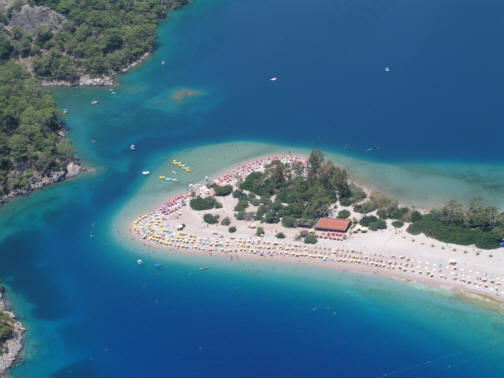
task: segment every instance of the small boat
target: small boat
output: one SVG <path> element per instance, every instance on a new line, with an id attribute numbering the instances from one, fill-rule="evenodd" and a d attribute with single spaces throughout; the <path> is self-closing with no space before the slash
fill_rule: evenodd
<path id="1" fill-rule="evenodd" d="M 94 100 L 90 103 L 93 105 L 94 105 L 98 104 L 98 100 Z"/>
<path id="2" fill-rule="evenodd" d="M 159 176 L 160 179 L 166 179 L 166 176 Z"/>
<path id="3" fill-rule="evenodd" d="M 183 165 L 183 163 L 179 162 L 177 164 L 178 167 L 182 167 Z"/>
<path id="4" fill-rule="evenodd" d="M 172 173 L 175 174 L 176 174 L 176 171 L 172 170 Z"/>
<path id="5" fill-rule="evenodd" d="M 172 178 L 171 177 L 167 177 L 166 176 L 165 181 L 172 181 Z"/>
<path id="6" fill-rule="evenodd" d="M 390 72 L 390 66 L 386 66 L 385 69 L 386 72 Z"/>
<path id="7" fill-rule="evenodd" d="M 114 91 L 110 92 L 114 95 L 117 93 Z"/>
<path id="8" fill-rule="evenodd" d="M 67 114 L 68 113 L 68 109 L 64 108 L 63 110 L 63 114 Z"/>
<path id="9" fill-rule="evenodd" d="M 174 178 L 173 177 L 172 181 L 177 182 L 178 182 L 178 180 Z"/>
<path id="10" fill-rule="evenodd" d="M 277 79 L 277 77 L 272 77 L 271 76 L 270 81 L 276 81 Z"/>
<path id="11" fill-rule="evenodd" d="M 143 263 L 144 262 L 140 259 L 138 259 L 137 262 L 138 265 L 142 265 Z"/>
<path id="12" fill-rule="evenodd" d="M 135 150 L 136 148 L 134 144 L 130 145 L 130 150 Z"/>
<path id="13" fill-rule="evenodd" d="M 190 168 L 186 168 L 185 171 L 189 173 L 190 171 L 191 173 L 191 169 Z"/>
<path id="14" fill-rule="evenodd" d="M 150 171 L 142 171 L 142 175 L 149 175 L 150 173 Z"/>
<path id="15" fill-rule="evenodd" d="M 172 162 L 175 166 L 176 165 L 178 164 L 177 160 L 172 160 Z"/>
<path id="16" fill-rule="evenodd" d="M 164 59 L 161 63 L 163 66 L 165 63 Z"/>

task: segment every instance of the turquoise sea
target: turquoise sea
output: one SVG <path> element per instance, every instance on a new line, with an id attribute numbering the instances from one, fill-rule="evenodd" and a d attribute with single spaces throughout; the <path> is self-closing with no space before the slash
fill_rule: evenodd
<path id="1" fill-rule="evenodd" d="M 499 48 L 504 27 L 504 4 L 496 1 L 428 0 L 420 3 L 391 0 L 252 0 L 195 0 L 192 5 L 174 13 L 160 28 L 156 53 L 138 68 L 121 77 L 113 92 L 107 88 L 55 89 L 58 104 L 69 109 L 67 125 L 84 164 L 96 171 L 16 200 L 0 209 L 0 275 L 8 286 L 11 303 L 28 328 L 24 360 L 11 374 L 15 377 L 465 377 L 504 377 L 504 321 L 501 313 L 484 306 L 477 306 L 445 290 L 311 267 L 238 261 L 161 252 L 135 244 L 127 233 L 128 223 L 138 214 L 157 207 L 172 192 L 183 192 L 187 185 L 253 156 L 292 151 L 302 153 L 319 147 L 339 164 L 349 169 L 356 180 L 417 207 L 433 206 L 454 198 L 465 201 L 477 195 L 504 208 L 504 170 L 501 95 L 504 50 Z M 170 173 L 173 158 L 189 163 L 193 171 L 172 184 L 156 179 L 157 174 Z M 190 91 L 194 95 L 176 100 L 178 91 Z M 135 261 L 141 256 L 147 262 L 140 268 Z M 141 176 L 143 169 L 153 171 L 150 177 Z M 161 270 L 152 264 L 162 262 Z"/>

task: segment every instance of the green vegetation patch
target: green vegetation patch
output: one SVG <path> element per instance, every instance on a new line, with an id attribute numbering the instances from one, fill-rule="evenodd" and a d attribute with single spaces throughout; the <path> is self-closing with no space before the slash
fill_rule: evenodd
<path id="1" fill-rule="evenodd" d="M 480 202 L 476 199 L 471 202 L 470 207 L 464 207 L 454 200 L 442 208 L 430 210 L 429 214 L 412 216 L 413 223 L 408 227 L 407 231 L 415 236 L 422 233 L 437 240 L 444 242 L 462 245 L 468 245 L 475 244 L 478 248 L 487 249 L 498 248 L 500 242 L 504 237 L 504 213 L 499 213 L 498 209 L 492 206 L 486 207 L 482 206 Z"/>
<path id="2" fill-rule="evenodd" d="M 190 207 L 194 210 L 200 211 L 205 210 L 209 210 L 218 206 L 216 206 L 218 202 L 214 197 L 208 197 L 204 198 L 200 197 L 195 197 L 197 198 L 192 198 L 190 201 Z"/>
<path id="3" fill-rule="evenodd" d="M 351 215 L 349 211 L 347 210 L 343 210 L 339 212 L 337 218 L 340 219 L 346 219 Z"/>
<path id="4" fill-rule="evenodd" d="M 314 224 L 319 218 L 323 217 L 329 208 L 334 206 L 339 198 L 346 198 L 352 195 L 346 171 L 337 167 L 330 161 L 326 161 L 323 154 L 319 151 L 312 151 L 308 160 L 309 164 L 306 168 L 300 163 L 285 164 L 277 160 L 271 162 L 266 168 L 264 172 L 254 172 L 248 175 L 240 186 L 232 195 L 240 200 L 234 211 L 244 211 L 246 202 L 256 200 L 250 193 L 259 196 L 259 205 L 254 215 L 254 220 L 269 223 L 277 223 L 281 221 L 284 227 L 296 227 L 299 223 Z M 249 192 L 249 197 L 245 198 L 245 191 Z"/>
<path id="5" fill-rule="evenodd" d="M 57 135 L 63 131 L 63 127 L 58 118 L 60 111 L 49 92 L 40 88 L 38 84 L 24 68 L 12 62 L 6 62 L 0 65 L 0 195 L 8 194 L 13 190 L 23 187 L 35 181 L 36 177 L 47 175 L 51 172 L 64 170 L 68 162 L 72 160 L 75 151 L 70 141 Z"/>
<path id="6" fill-rule="evenodd" d="M 204 214 L 203 219 L 206 223 L 211 224 L 217 224 L 219 221 L 219 215 L 214 215 L 207 213 L 208 214 Z"/>
<path id="7" fill-rule="evenodd" d="M 233 189 L 234 188 L 230 185 L 222 186 L 214 185 L 213 188 L 217 196 L 226 196 L 232 193 Z"/>
<path id="8" fill-rule="evenodd" d="M 11 339 L 14 335 L 14 329 L 11 323 L 13 323 L 11 319 L 4 311 L 0 310 L 0 352 L 4 352 L 4 344 L 7 340 Z"/>

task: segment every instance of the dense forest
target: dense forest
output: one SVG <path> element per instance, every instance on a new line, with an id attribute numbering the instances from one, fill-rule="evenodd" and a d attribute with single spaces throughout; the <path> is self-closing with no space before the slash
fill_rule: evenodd
<path id="1" fill-rule="evenodd" d="M 70 142 L 63 137 L 63 129 L 58 117 L 60 112 L 50 93 L 42 89 L 37 85 L 37 81 L 21 66 L 12 62 L 6 62 L 0 65 L 0 197 L 9 193 L 13 190 L 26 186 L 57 171 L 62 171 L 71 160 L 74 150 Z"/>
<path id="2" fill-rule="evenodd" d="M 29 58 L 34 73 L 42 79 L 76 81 L 83 73 L 93 76 L 108 75 L 118 71 L 134 61 L 153 48 L 157 26 L 170 10 L 186 4 L 189 0 L 119 0 L 115 1 L 101 0 L 30 0 L 31 5 L 48 7 L 66 18 L 58 30 L 52 30 L 49 26 L 41 25 L 32 34 L 17 25 L 0 33 L 0 59 L 12 59 Z M 0 18 L 5 25 L 9 19 L 23 5 L 22 1 L 17 0 Z"/>

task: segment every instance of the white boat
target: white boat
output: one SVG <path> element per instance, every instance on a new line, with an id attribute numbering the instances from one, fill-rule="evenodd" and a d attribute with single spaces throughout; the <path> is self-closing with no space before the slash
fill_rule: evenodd
<path id="1" fill-rule="evenodd" d="M 142 175 L 149 175 L 150 173 L 150 171 L 142 171 Z"/>
<path id="2" fill-rule="evenodd" d="M 175 174 L 176 174 L 176 171 L 172 170 L 172 173 Z"/>
<path id="3" fill-rule="evenodd" d="M 386 66 L 385 69 L 386 72 L 390 72 L 390 66 Z"/>
<path id="4" fill-rule="evenodd" d="M 271 76 L 270 81 L 276 81 L 277 79 L 277 77 L 272 77 Z"/>
<path id="5" fill-rule="evenodd" d="M 135 148 L 136 148 L 134 144 L 133 144 L 131 145 L 130 146 L 130 150 L 135 150 Z"/>
<path id="6" fill-rule="evenodd" d="M 164 59 L 161 63 L 163 66 L 165 63 Z"/>
<path id="7" fill-rule="evenodd" d="M 138 259 L 137 262 L 138 265 L 142 265 L 143 263 L 144 262 L 140 259 Z"/>
<path id="8" fill-rule="evenodd" d="M 178 182 L 178 180 L 174 178 L 173 177 L 172 181 L 177 182 Z"/>

